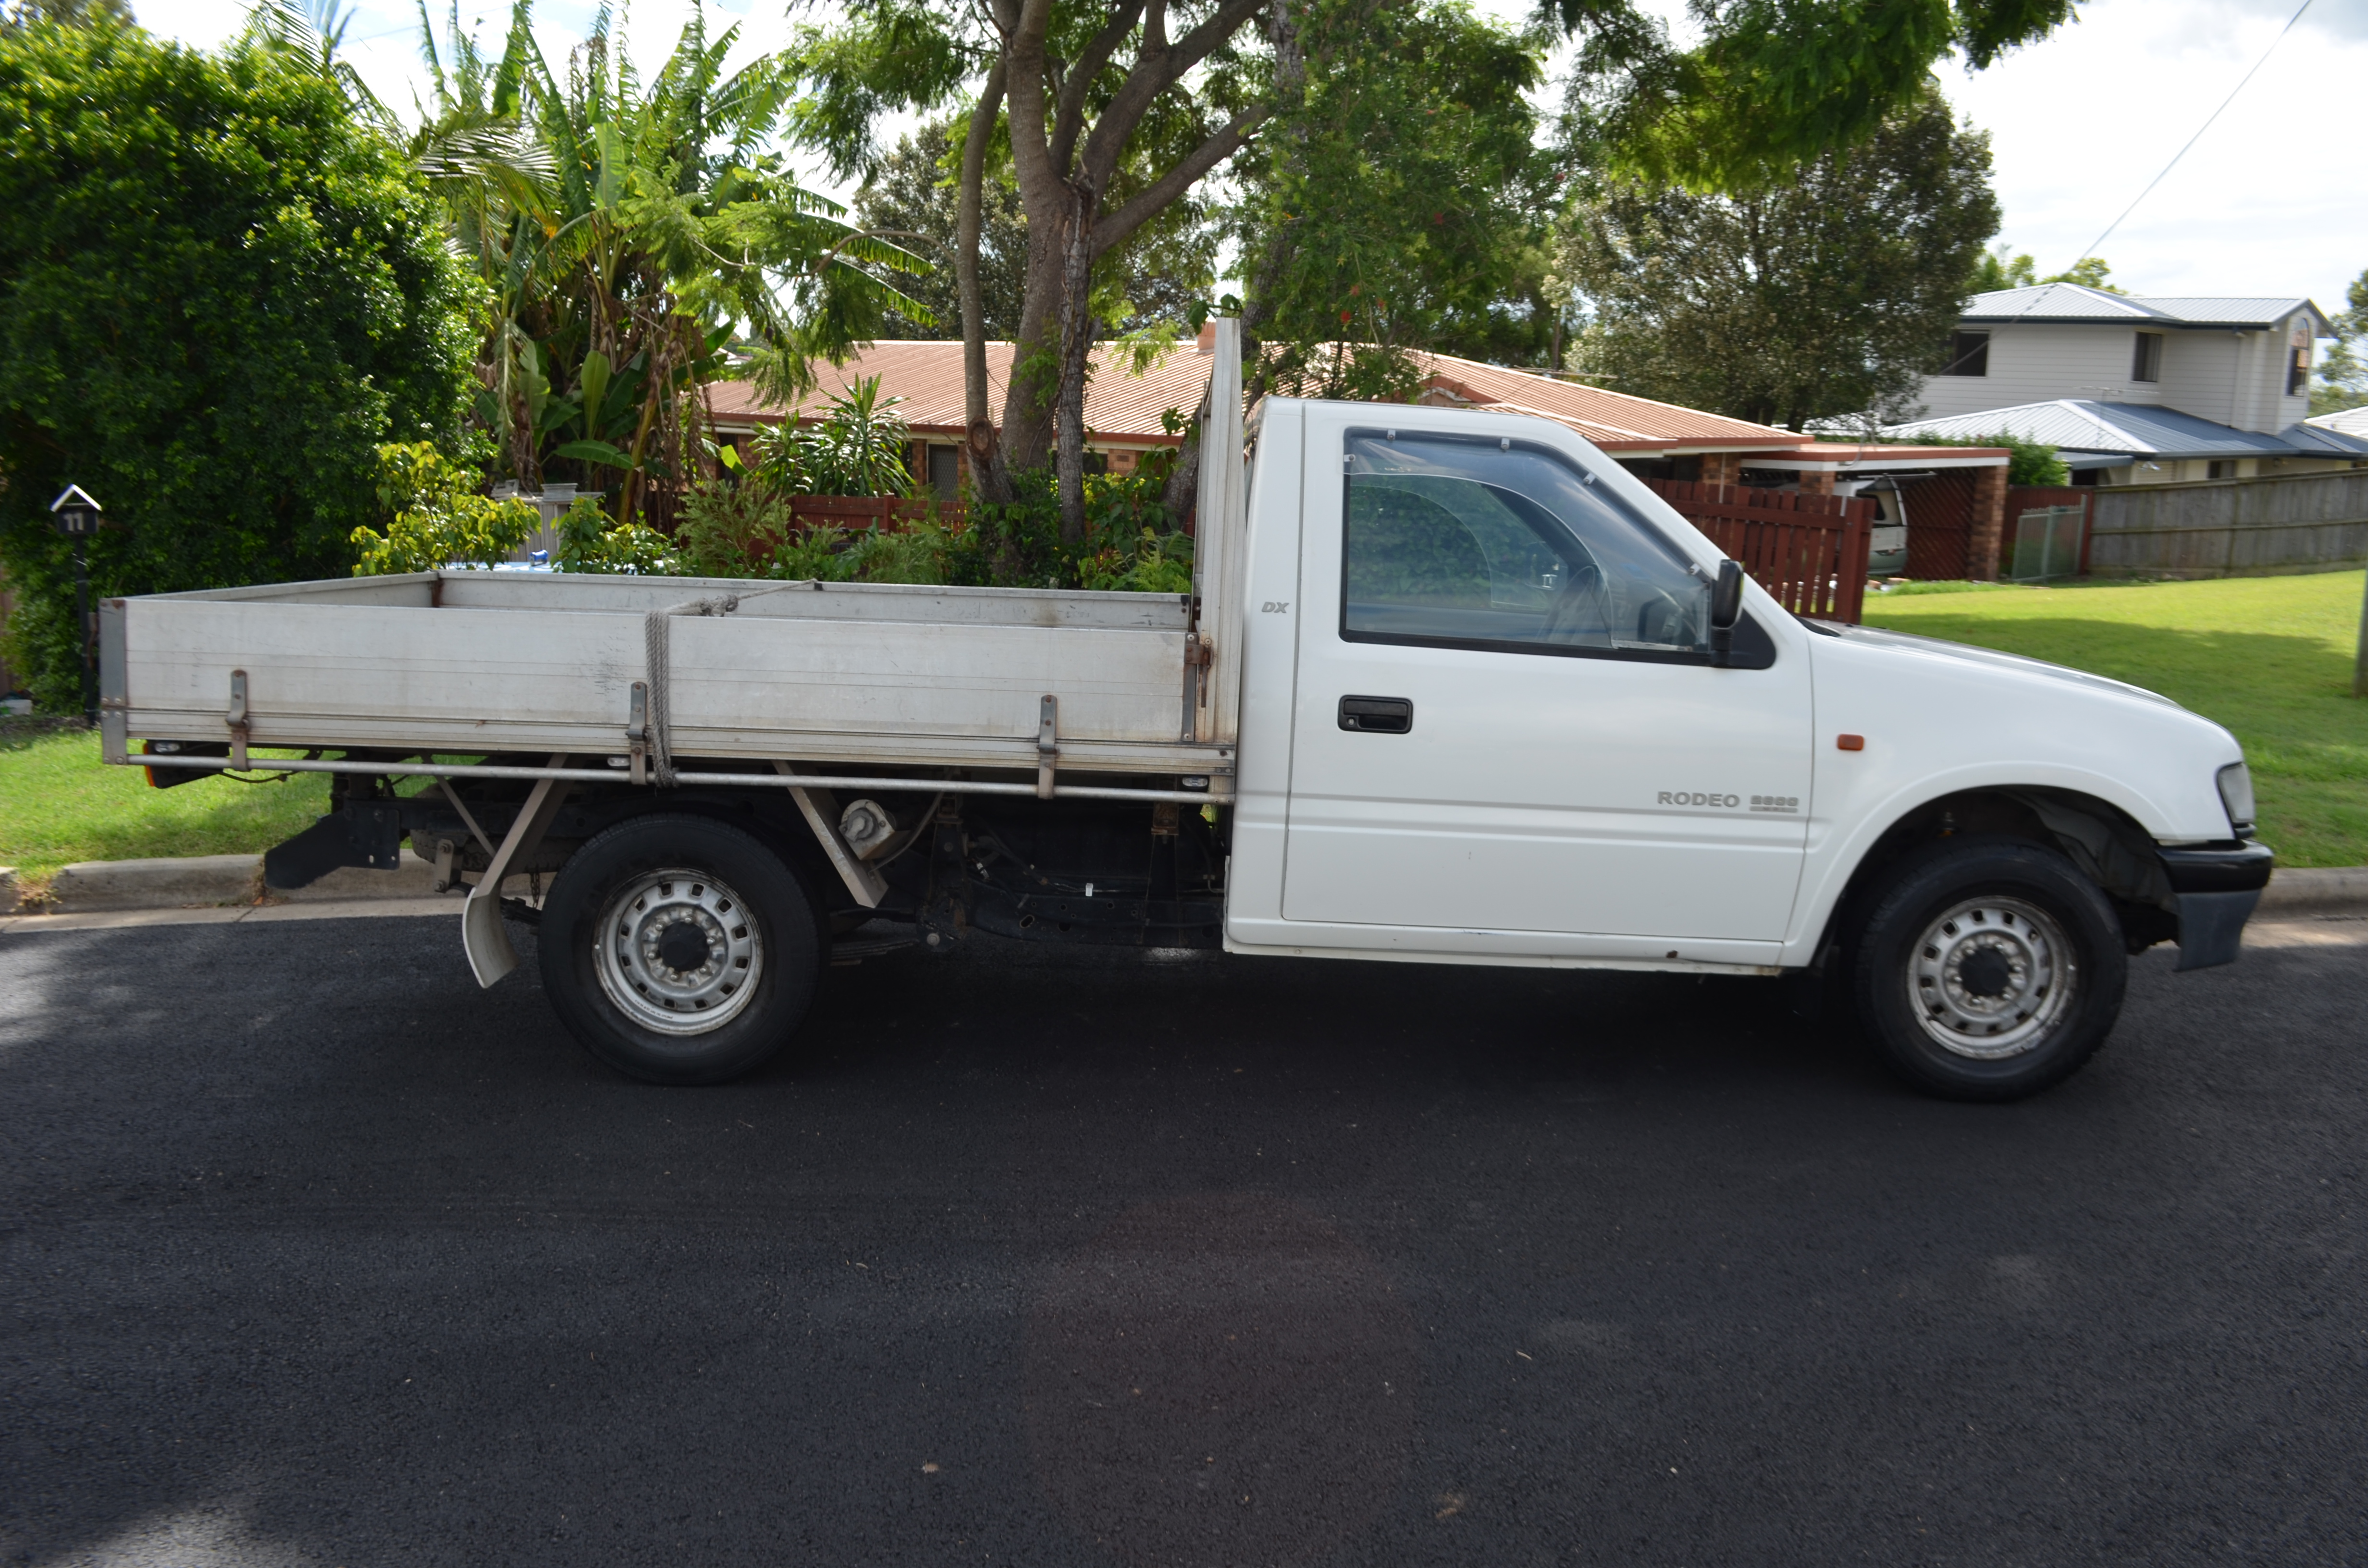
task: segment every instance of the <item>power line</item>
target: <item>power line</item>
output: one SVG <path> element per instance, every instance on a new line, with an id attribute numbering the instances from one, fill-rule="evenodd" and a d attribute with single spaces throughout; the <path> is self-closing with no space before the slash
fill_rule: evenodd
<path id="1" fill-rule="evenodd" d="M 2073 264 L 2099 255 L 2104 243 L 2175 167 L 2241 92 L 2315 1 L 2304 0 L 2284 27 L 2238 83 L 2167 165 L 2095 240 L 2077 255 Z M 2017 325 L 2040 303 L 2045 285 L 2039 283 L 2023 309 L 1998 331 Z M 1972 358 L 1975 350 L 1969 350 L 1946 365 L 1940 373 L 1946 375 Z"/>
<path id="2" fill-rule="evenodd" d="M 2099 254 L 2104 242 L 2172 170 L 2240 93 L 2309 8 L 2314 0 L 2304 1 L 2269 47 L 2205 121 L 2155 177 L 2090 245 L 2075 256 L 2075 263 Z"/>

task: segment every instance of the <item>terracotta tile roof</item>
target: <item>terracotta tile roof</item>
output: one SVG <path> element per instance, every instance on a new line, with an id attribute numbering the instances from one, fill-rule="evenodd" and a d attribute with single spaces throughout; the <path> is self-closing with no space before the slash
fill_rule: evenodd
<path id="1" fill-rule="evenodd" d="M 817 389 L 800 402 L 798 412 L 805 418 L 818 417 L 842 388 L 875 375 L 881 378 L 882 393 L 905 399 L 898 410 L 916 435 L 961 437 L 965 427 L 962 344 L 956 340 L 897 340 L 861 345 L 842 366 L 816 365 Z M 1188 346 L 1167 352 L 1141 376 L 1133 375 L 1130 357 L 1112 345 L 1096 345 L 1086 407 L 1086 426 L 1103 442 L 1175 446 L 1181 439 L 1162 430 L 1161 415 L 1171 408 L 1188 415 L 1197 410 L 1206 391 L 1213 358 Z M 759 404 L 747 382 L 721 382 L 711 390 L 715 416 L 725 426 L 781 419 L 787 411 Z M 986 344 L 990 409 L 999 417 L 1006 395 L 1014 347 L 1008 343 Z"/>
<path id="2" fill-rule="evenodd" d="M 1563 423 L 1601 449 L 1611 452 L 1727 450 L 1797 447 L 1804 439 L 1796 433 L 1518 369 L 1491 366 L 1450 356 L 1423 353 L 1414 356 L 1424 370 L 1425 386 L 1454 401 L 1540 415 Z"/>
<path id="3" fill-rule="evenodd" d="M 1414 356 L 1422 370 L 1428 402 L 1496 408 L 1554 419 L 1609 452 L 1632 454 L 1790 449 L 1803 444 L 1798 434 L 1639 397 L 1448 356 L 1424 353 Z M 916 435 L 959 437 L 963 429 L 962 346 L 957 340 L 899 340 L 863 345 L 841 367 L 817 366 L 819 387 L 798 405 L 802 415 L 814 417 L 842 387 L 874 374 L 882 378 L 883 392 L 904 398 L 900 410 Z M 1195 411 L 1204 394 L 1212 358 L 1189 346 L 1170 350 L 1138 377 L 1115 345 L 1098 345 L 1087 395 L 1087 424 L 1103 444 L 1168 445 L 1178 441 L 1160 428 L 1163 411 Z M 727 427 L 782 418 L 786 411 L 759 405 L 746 382 L 722 382 L 711 389 L 717 422 Z M 1013 349 L 1008 342 L 987 344 L 990 409 L 1002 409 Z"/>

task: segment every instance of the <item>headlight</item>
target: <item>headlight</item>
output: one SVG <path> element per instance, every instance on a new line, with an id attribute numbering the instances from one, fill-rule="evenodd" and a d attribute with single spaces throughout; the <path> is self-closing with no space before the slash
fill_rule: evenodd
<path id="1" fill-rule="evenodd" d="M 2241 761 L 2226 766 L 2217 771 L 2216 784 L 2233 830 L 2238 837 L 2249 836 L 2255 830 L 2255 803 L 2253 788 L 2247 764 Z"/>

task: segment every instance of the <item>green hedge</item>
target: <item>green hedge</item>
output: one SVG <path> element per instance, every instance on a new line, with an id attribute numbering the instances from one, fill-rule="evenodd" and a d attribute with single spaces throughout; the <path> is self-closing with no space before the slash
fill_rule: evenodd
<path id="1" fill-rule="evenodd" d="M 0 562 L 20 596 L 6 650 L 45 709 L 73 708 L 78 685 L 69 551 L 50 528 L 47 505 L 66 483 L 80 483 L 122 528 L 92 543 L 91 573 L 101 594 L 136 593 L 347 574 L 355 560 L 350 532 L 377 517 L 374 447 L 392 438 L 457 444 L 472 348 L 469 281 L 450 256 L 423 183 L 398 152 L 357 124 L 338 86 L 300 56 L 247 41 L 213 55 L 169 45 L 131 27 L 37 24 L 0 33 Z"/>

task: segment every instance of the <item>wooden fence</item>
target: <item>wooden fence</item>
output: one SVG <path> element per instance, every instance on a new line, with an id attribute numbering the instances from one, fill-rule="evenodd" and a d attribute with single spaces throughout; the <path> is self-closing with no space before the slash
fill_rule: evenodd
<path id="1" fill-rule="evenodd" d="M 2208 577 L 2338 570 L 2368 562 L 2368 469 L 2236 480 L 2098 488 L 2090 517 L 2088 569 L 2098 576 Z"/>
<path id="2" fill-rule="evenodd" d="M 1854 622 L 1861 616 L 1874 504 L 1869 500 L 1787 493 L 1741 486 L 1647 479 L 1645 483 L 1713 540 L 1787 608 L 1804 616 Z"/>

